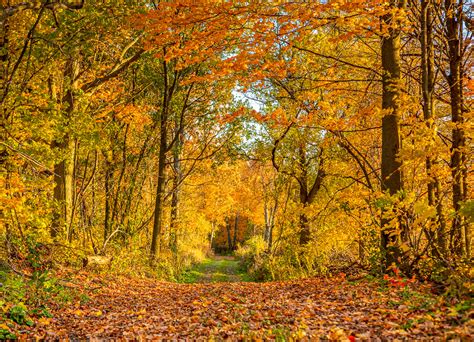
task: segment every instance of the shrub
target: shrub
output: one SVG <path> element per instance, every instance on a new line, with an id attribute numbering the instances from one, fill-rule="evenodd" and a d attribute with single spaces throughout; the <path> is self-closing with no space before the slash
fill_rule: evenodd
<path id="1" fill-rule="evenodd" d="M 243 246 L 239 246 L 235 253 L 241 260 L 242 269 L 243 268 L 247 271 L 251 279 L 259 281 L 271 279 L 270 269 L 269 271 L 268 266 L 268 260 L 269 256 L 266 250 L 266 243 L 262 236 L 254 236 L 245 242 Z"/>
<path id="2" fill-rule="evenodd" d="M 74 296 L 69 290 L 59 284 L 59 280 L 52 273 L 52 263 L 49 257 L 50 253 L 49 248 L 43 244 L 37 243 L 33 238 L 27 238 L 25 245 L 15 246 L 16 250 L 20 251 L 19 256 L 15 261 L 16 265 L 20 271 L 13 272 L 9 264 L 5 261 L 0 262 L 0 301 L 0 339 L 12 339 L 16 337 L 14 332 L 20 326 L 25 325 L 32 326 L 34 323 L 33 319 L 43 317 L 51 317 L 48 307 L 49 303 L 54 302 L 58 303 L 70 301 Z"/>

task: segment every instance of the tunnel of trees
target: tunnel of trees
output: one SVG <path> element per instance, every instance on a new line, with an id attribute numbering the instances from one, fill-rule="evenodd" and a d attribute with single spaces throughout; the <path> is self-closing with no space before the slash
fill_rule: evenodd
<path id="1" fill-rule="evenodd" d="M 116 267 L 144 273 L 165 260 L 176 271 L 203 257 L 210 250 L 256 254 L 264 258 L 269 278 L 297 273 L 303 276 L 322 272 L 335 265 L 358 265 L 382 273 L 391 267 L 422 277 L 457 272 L 471 259 L 471 232 L 474 208 L 472 197 L 473 115 L 472 5 L 462 1 L 350 1 L 259 3 L 247 2 L 220 2 L 212 5 L 199 1 L 121 1 L 111 2 L 53 0 L 24 2 L 4 1 L 1 6 L 1 118 L 0 137 L 2 258 L 15 261 L 36 243 L 47 247 L 49 258 L 74 264 L 87 255 L 115 256 Z"/>

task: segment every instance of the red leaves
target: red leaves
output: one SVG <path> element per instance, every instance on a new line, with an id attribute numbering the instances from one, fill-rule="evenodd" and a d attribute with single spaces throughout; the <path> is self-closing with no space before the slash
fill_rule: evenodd
<path id="1" fill-rule="evenodd" d="M 237 118 L 241 116 L 246 110 L 246 108 L 242 107 L 240 107 L 235 111 L 226 115 L 220 119 L 220 123 L 225 124 L 223 123 L 228 123 L 233 121 Z"/>
<path id="2" fill-rule="evenodd" d="M 400 288 L 405 287 L 415 282 L 415 276 L 414 276 L 410 279 L 402 277 L 398 268 L 394 267 L 393 269 L 392 267 L 393 276 L 391 276 L 387 274 L 384 275 L 383 279 L 388 282 L 389 286 L 397 288 L 397 287 Z"/>

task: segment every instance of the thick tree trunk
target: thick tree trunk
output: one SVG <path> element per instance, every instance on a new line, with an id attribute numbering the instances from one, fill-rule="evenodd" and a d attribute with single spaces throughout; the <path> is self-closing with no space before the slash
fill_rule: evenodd
<path id="1" fill-rule="evenodd" d="M 450 250 L 458 256 L 469 254 L 466 248 L 467 225 L 465 226 L 460 212 L 462 202 L 466 199 L 466 193 L 464 178 L 465 169 L 464 160 L 465 137 L 462 125 L 464 121 L 462 109 L 462 51 L 461 47 L 462 37 L 462 5 L 463 1 L 449 0 L 445 0 L 445 13 L 446 31 L 448 43 L 449 69 L 449 74 L 447 78 L 450 90 L 450 103 L 453 127 L 452 134 L 451 162 L 452 180 L 452 202 L 455 213 L 450 234 Z M 462 238 L 464 234 L 464 242 Z"/>
<path id="2" fill-rule="evenodd" d="M 389 27 L 389 33 L 382 38 L 381 50 L 383 74 L 382 82 L 383 86 L 382 103 L 382 108 L 385 112 L 382 121 L 382 140 L 381 185 L 382 191 L 387 192 L 391 195 L 395 194 L 403 188 L 401 169 L 401 161 L 397 158 L 401 147 L 401 139 L 399 126 L 400 114 L 400 88 L 401 84 L 400 61 L 400 31 L 397 25 L 394 21 L 394 11 L 405 6 L 404 0 L 397 1 L 391 0 L 391 12 L 383 16 L 383 24 Z M 385 257 L 385 264 L 387 267 L 393 264 L 399 265 L 401 255 L 398 245 L 397 236 L 401 234 L 395 228 L 390 226 L 390 220 L 382 213 L 381 247 Z"/>
<path id="3" fill-rule="evenodd" d="M 62 160 L 54 165 L 54 191 L 53 193 L 57 206 L 54 212 L 51 232 L 51 236 L 55 237 L 67 227 L 69 227 L 72 221 L 72 207 L 74 199 L 73 186 L 73 182 L 75 151 L 74 142 L 67 136 L 67 140 L 60 143 L 54 143 L 53 146 L 64 154 L 63 160 Z M 68 230 L 65 235 L 69 238 L 70 233 Z"/>
<path id="4" fill-rule="evenodd" d="M 304 246 L 308 244 L 310 242 L 311 238 L 309 224 L 307 216 L 303 213 L 304 214 L 300 214 L 300 231 L 299 242 L 300 246 Z"/>
<path id="5" fill-rule="evenodd" d="M 319 154 L 319 163 L 316 177 L 310 189 L 308 186 L 309 181 L 308 176 L 308 170 L 309 166 L 306 157 L 306 149 L 300 146 L 299 151 L 300 175 L 298 179 L 299 185 L 299 199 L 303 211 L 300 215 L 300 226 L 299 245 L 302 246 L 307 245 L 311 240 L 311 234 L 308 217 L 304 211 L 307 207 L 313 203 L 317 194 L 321 188 L 323 179 L 325 178 L 324 165 L 323 152 L 322 148 Z"/>

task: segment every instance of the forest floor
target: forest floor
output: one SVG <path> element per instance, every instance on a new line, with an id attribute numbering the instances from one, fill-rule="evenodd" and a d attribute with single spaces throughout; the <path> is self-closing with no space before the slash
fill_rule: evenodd
<path id="1" fill-rule="evenodd" d="M 147 279 L 139 279 L 99 276 L 85 273 L 78 274 L 76 279 L 86 291 L 86 296 L 69 306 L 50 306 L 53 318 L 40 318 L 32 328 L 25 327 L 17 336 L 21 339 L 41 338 L 78 340 L 127 339 L 200 339 L 224 340 L 259 339 L 296 340 L 306 339 L 317 340 L 348 340 L 390 339 L 443 340 L 451 338 L 469 341 L 474 337 L 472 302 L 462 302 L 455 306 L 431 294 L 429 287 L 413 284 L 404 287 L 392 286 L 389 281 L 363 279 L 356 281 L 349 281 L 343 276 L 328 278 L 316 278 L 293 281 L 259 283 L 238 281 L 246 279 L 239 272 L 238 263 L 234 258 L 218 257 L 206 261 L 189 272 L 186 281 L 197 282 L 192 284 L 164 282 Z"/>

